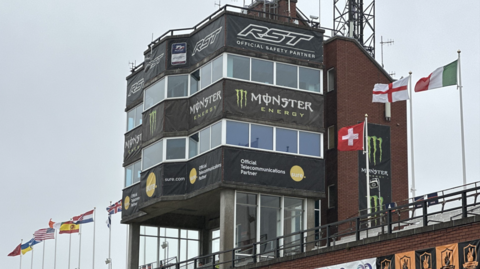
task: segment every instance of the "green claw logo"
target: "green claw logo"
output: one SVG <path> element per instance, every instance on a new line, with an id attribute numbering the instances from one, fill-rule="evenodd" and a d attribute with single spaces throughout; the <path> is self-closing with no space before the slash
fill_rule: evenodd
<path id="1" fill-rule="evenodd" d="M 381 137 L 373 136 L 368 136 L 367 144 L 368 144 L 369 157 L 369 161 L 372 162 L 372 154 L 373 156 L 373 162 L 375 166 L 377 163 L 377 158 L 376 160 L 377 154 L 376 156 L 377 148 L 377 143 L 378 141 L 378 146 L 380 153 L 379 160 L 379 164 L 382 160 L 382 146 L 383 140 Z M 372 140 L 373 144 L 373 152 L 372 149 L 372 143 L 370 143 L 370 140 Z"/>
<path id="2" fill-rule="evenodd" d="M 152 136 L 156 129 L 156 113 L 157 111 L 156 110 L 152 111 L 149 115 L 150 131 L 150 132 Z"/>
<path id="3" fill-rule="evenodd" d="M 242 89 L 236 89 L 237 105 L 238 106 L 242 108 L 247 106 L 247 91 Z"/>

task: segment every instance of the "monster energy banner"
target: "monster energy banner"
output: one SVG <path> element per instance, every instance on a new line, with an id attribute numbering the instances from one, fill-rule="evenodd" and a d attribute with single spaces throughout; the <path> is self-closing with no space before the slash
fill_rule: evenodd
<path id="1" fill-rule="evenodd" d="M 160 165 L 155 167 L 141 173 L 140 187 L 141 189 L 141 196 L 142 202 L 146 202 L 152 199 L 160 196 L 161 190 L 161 182 L 163 170 L 163 166 Z"/>
<path id="2" fill-rule="evenodd" d="M 373 212 L 379 211 L 385 209 L 384 205 L 391 203 L 391 162 L 390 139 L 390 127 L 381 125 L 372 124 L 368 123 L 368 139 L 369 163 L 370 185 L 371 186 L 366 186 L 366 158 L 362 151 L 358 151 L 359 165 L 359 210 L 363 210 L 367 208 L 367 203 L 366 199 L 367 195 L 366 188 L 370 187 L 370 206 Z"/>
<path id="3" fill-rule="evenodd" d="M 298 189 L 321 192 L 325 191 L 324 184 L 325 169 L 323 160 L 314 158 L 308 158 L 275 153 L 271 153 L 249 150 L 243 150 L 225 147 L 224 154 L 225 171 L 224 180 L 259 185 Z"/>
<path id="4" fill-rule="evenodd" d="M 211 152 L 198 157 L 188 162 L 187 167 L 187 179 L 186 188 L 187 192 L 192 192 L 221 181 L 223 173 L 222 148 L 219 148 Z"/>
<path id="5" fill-rule="evenodd" d="M 164 196 L 173 195 L 180 195 L 185 194 L 186 190 L 186 163 L 165 163 L 164 166 L 164 175 L 162 183 L 163 192 L 162 192 Z"/>
<path id="6" fill-rule="evenodd" d="M 480 240 L 473 240 L 475 241 L 471 241 L 460 243 L 458 244 L 459 258 L 460 268 L 465 269 L 479 269 L 479 258 L 478 258 L 480 254 Z"/>
<path id="7" fill-rule="evenodd" d="M 257 51 L 264 53 L 269 53 L 296 58 L 298 59 L 318 62 L 322 62 L 323 56 L 323 32 L 319 30 L 315 30 L 311 28 L 306 29 L 298 27 L 293 27 L 251 19 L 231 15 L 227 15 L 227 46 L 237 47 L 243 49 Z"/>
<path id="8" fill-rule="evenodd" d="M 122 201 L 122 219 L 131 215 L 137 212 L 138 212 L 138 208 L 140 203 L 142 203 L 142 201 L 140 191 L 140 184 L 136 184 L 132 186 L 123 190 Z"/>
<path id="9" fill-rule="evenodd" d="M 189 103 L 187 99 L 183 99 L 179 100 L 167 100 L 164 102 L 165 106 L 165 125 L 164 132 L 172 132 L 187 131 L 189 126 L 188 125 L 187 112 L 185 108 L 188 107 L 188 103 Z"/>
<path id="10" fill-rule="evenodd" d="M 124 155 L 124 160 L 123 158 L 124 163 L 130 163 L 139 159 L 141 155 L 142 135 L 142 128 L 140 127 L 134 129 L 126 134 L 125 133 Z"/>
<path id="11" fill-rule="evenodd" d="M 428 248 L 430 249 L 419 250 L 415 251 L 415 268 L 422 269 L 435 269 L 437 268 L 436 263 L 436 253 L 435 248 Z"/>
<path id="12" fill-rule="evenodd" d="M 127 99 L 126 104 L 127 108 L 131 106 L 136 104 L 142 100 L 143 96 L 143 88 L 145 83 L 144 76 L 143 68 L 139 69 L 139 70 L 127 77 Z"/>
<path id="13" fill-rule="evenodd" d="M 142 122 L 142 141 L 144 144 L 150 142 L 155 139 L 160 137 L 163 131 L 164 113 L 164 101 L 158 105 L 148 110 L 143 113 Z"/>
<path id="14" fill-rule="evenodd" d="M 154 77 L 165 71 L 165 60 L 166 46 L 166 42 L 162 42 L 161 44 L 149 49 L 145 54 L 144 67 L 144 73 L 145 73 L 144 77 L 146 84 Z"/>
<path id="15" fill-rule="evenodd" d="M 395 266 L 395 255 L 390 255 L 386 256 L 378 257 L 376 260 L 376 268 L 379 269 L 396 269 Z"/>
<path id="16" fill-rule="evenodd" d="M 318 94 L 271 87 L 267 86 L 227 80 L 225 83 L 224 98 L 225 113 L 233 118 L 238 117 L 244 119 L 251 119 L 290 126 L 293 125 L 300 125 L 309 129 L 319 131 L 323 128 L 323 96 Z"/>
<path id="17" fill-rule="evenodd" d="M 188 118 L 189 128 L 192 129 L 198 126 L 203 126 L 207 124 L 211 123 L 217 120 L 222 117 L 223 105 L 223 86 L 222 82 L 218 82 L 213 85 L 205 90 L 195 95 L 189 99 L 189 105 Z"/>

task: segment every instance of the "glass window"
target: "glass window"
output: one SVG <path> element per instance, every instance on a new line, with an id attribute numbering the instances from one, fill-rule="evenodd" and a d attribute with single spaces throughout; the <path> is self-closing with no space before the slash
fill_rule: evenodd
<path id="1" fill-rule="evenodd" d="M 304 132 L 300 131 L 299 134 L 299 153 L 302 154 L 307 155 L 316 156 L 320 157 L 320 134 L 314 133 Z"/>
<path id="2" fill-rule="evenodd" d="M 126 167 L 125 168 L 125 187 L 127 187 L 133 184 L 134 166 L 133 164 Z"/>
<path id="3" fill-rule="evenodd" d="M 162 79 L 150 87 L 145 90 L 145 92 L 144 110 L 148 109 L 165 98 L 165 81 L 166 80 Z"/>
<path id="4" fill-rule="evenodd" d="M 236 223 L 235 228 L 236 238 L 235 247 L 239 247 L 241 246 L 248 245 L 256 241 L 256 223 L 257 218 L 256 213 L 256 195 L 250 194 L 237 193 L 236 218 Z M 243 253 L 252 253 L 252 249 L 250 246 L 248 249 L 240 251 Z M 242 204 L 241 201 L 247 202 Z"/>
<path id="5" fill-rule="evenodd" d="M 255 148 L 265 149 L 269 150 L 273 150 L 273 127 L 264 126 L 252 124 L 251 127 L 251 136 L 250 147 Z"/>
<path id="6" fill-rule="evenodd" d="M 233 55 L 228 55 L 227 60 L 228 67 L 227 68 L 227 75 L 228 77 L 241 79 L 248 80 L 251 78 L 249 77 L 250 71 L 250 59 L 246 57 L 244 57 Z"/>
<path id="7" fill-rule="evenodd" d="M 335 87 L 335 79 L 334 74 L 334 70 L 333 68 L 327 71 L 327 92 L 333 91 Z"/>
<path id="8" fill-rule="evenodd" d="M 201 84 L 201 89 L 205 88 L 206 87 L 211 84 L 212 80 L 212 76 L 211 63 L 208 64 L 201 68 L 201 79 L 202 77 Z"/>
<path id="9" fill-rule="evenodd" d="M 135 124 L 135 126 L 138 126 L 142 124 L 142 114 L 143 110 L 142 109 L 142 105 L 140 105 L 136 107 Z"/>
<path id="10" fill-rule="evenodd" d="M 277 63 L 276 66 L 276 85 L 284 86 L 293 88 L 297 88 L 297 67 L 295 66 Z"/>
<path id="11" fill-rule="evenodd" d="M 166 158 L 167 160 L 178 159 L 185 159 L 186 144 L 184 138 L 179 138 L 177 139 L 167 139 L 166 141 L 167 143 L 166 148 L 167 146 L 166 153 Z"/>
<path id="12" fill-rule="evenodd" d="M 196 133 L 189 137 L 189 158 L 191 158 L 197 155 L 198 155 L 199 136 L 199 135 L 200 134 Z"/>
<path id="13" fill-rule="evenodd" d="M 199 90 L 200 84 L 200 70 L 197 70 L 191 74 L 190 77 L 190 95 L 191 95 L 195 93 Z"/>
<path id="14" fill-rule="evenodd" d="M 279 128 L 276 128 L 276 151 L 295 153 L 297 153 L 297 131 Z"/>
<path id="15" fill-rule="evenodd" d="M 200 154 L 210 149 L 210 128 L 203 129 L 205 130 L 200 131 Z"/>
<path id="16" fill-rule="evenodd" d="M 220 145 L 221 144 L 222 136 L 222 123 L 220 122 L 211 127 L 211 147 L 209 148 L 213 148 Z"/>
<path id="17" fill-rule="evenodd" d="M 163 141 L 161 140 L 143 149 L 142 164 L 142 168 L 145 169 L 153 166 L 163 161 Z"/>
<path id="18" fill-rule="evenodd" d="M 305 90 L 315 92 L 320 92 L 320 71 L 318 70 L 307 68 L 299 67 L 299 88 Z"/>
<path id="19" fill-rule="evenodd" d="M 226 143 L 232 145 L 248 147 L 249 143 L 249 124 L 245 123 L 235 122 L 231 121 L 227 121 L 226 132 L 227 132 Z"/>
<path id="20" fill-rule="evenodd" d="M 334 126 L 330 126 L 329 128 L 328 126 L 328 149 L 333 149 L 335 146 L 335 130 Z"/>
<path id="21" fill-rule="evenodd" d="M 260 222 L 260 237 L 259 241 L 270 240 L 276 238 L 281 235 L 281 198 L 273 196 L 261 195 Z M 276 246 L 276 240 L 270 241 L 260 246 L 261 251 L 265 253 L 266 252 L 274 250 Z"/>
<path id="22" fill-rule="evenodd" d="M 127 112 L 127 132 L 142 124 L 142 110 L 143 112 L 142 104 L 141 104 L 132 109 Z"/>
<path id="23" fill-rule="evenodd" d="M 290 198 L 284 197 L 284 235 L 288 235 L 299 231 L 303 229 L 303 200 L 301 199 Z M 285 237 L 284 241 L 286 249 L 285 250 L 286 253 L 291 252 L 299 252 L 299 247 L 297 246 L 288 248 L 289 245 L 297 245 L 300 240 L 300 234 L 294 235 Z"/>
<path id="24" fill-rule="evenodd" d="M 133 163 L 134 168 L 133 169 L 133 180 L 132 184 L 134 184 L 138 182 L 140 182 L 141 174 L 141 161 L 140 161 Z"/>
<path id="25" fill-rule="evenodd" d="M 185 96 L 187 95 L 188 85 L 188 76 L 186 75 L 180 75 L 178 76 L 169 76 L 168 79 L 168 93 L 167 97 L 180 97 Z"/>
<path id="26" fill-rule="evenodd" d="M 273 62 L 255 59 L 252 58 L 252 81 L 256 81 L 262 83 L 273 84 Z"/>
<path id="27" fill-rule="evenodd" d="M 219 57 L 212 62 L 212 82 L 214 82 L 218 80 L 223 77 L 223 57 Z"/>

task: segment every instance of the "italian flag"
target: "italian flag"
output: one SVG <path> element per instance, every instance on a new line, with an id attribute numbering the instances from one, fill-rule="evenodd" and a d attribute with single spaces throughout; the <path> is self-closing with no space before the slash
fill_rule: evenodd
<path id="1" fill-rule="evenodd" d="M 439 68 L 438 68 L 432 73 L 427 77 L 422 78 L 416 83 L 415 88 L 415 92 L 430 90 L 443 87 L 457 84 L 457 66 L 458 60 L 457 60 L 447 65 Z"/>

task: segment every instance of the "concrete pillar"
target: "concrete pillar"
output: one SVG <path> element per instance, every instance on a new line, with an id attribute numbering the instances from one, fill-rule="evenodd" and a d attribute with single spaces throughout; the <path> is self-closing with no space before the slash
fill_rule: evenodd
<path id="1" fill-rule="evenodd" d="M 139 265 L 139 260 L 140 230 L 140 225 L 138 224 L 129 224 L 128 235 L 128 241 L 129 243 L 127 247 L 128 252 L 127 250 L 128 255 L 127 260 L 127 269 L 138 269 Z"/>
<path id="2" fill-rule="evenodd" d="M 315 227 L 315 199 L 309 198 L 307 199 L 306 200 L 307 206 L 306 210 L 307 218 L 307 229 L 310 229 Z M 315 231 L 310 231 L 309 233 L 308 231 L 306 238 L 306 242 L 313 242 L 315 239 Z M 306 245 L 306 251 L 310 251 L 311 250 L 315 247 L 315 243 L 310 243 Z"/>
<path id="3" fill-rule="evenodd" d="M 234 248 L 234 226 L 235 198 L 235 191 L 230 189 L 225 189 L 221 191 L 220 200 L 220 251 L 228 250 Z M 228 252 L 220 255 L 220 262 L 232 260 L 232 252 Z M 230 263 L 220 266 L 220 269 L 225 268 L 230 268 Z"/>

